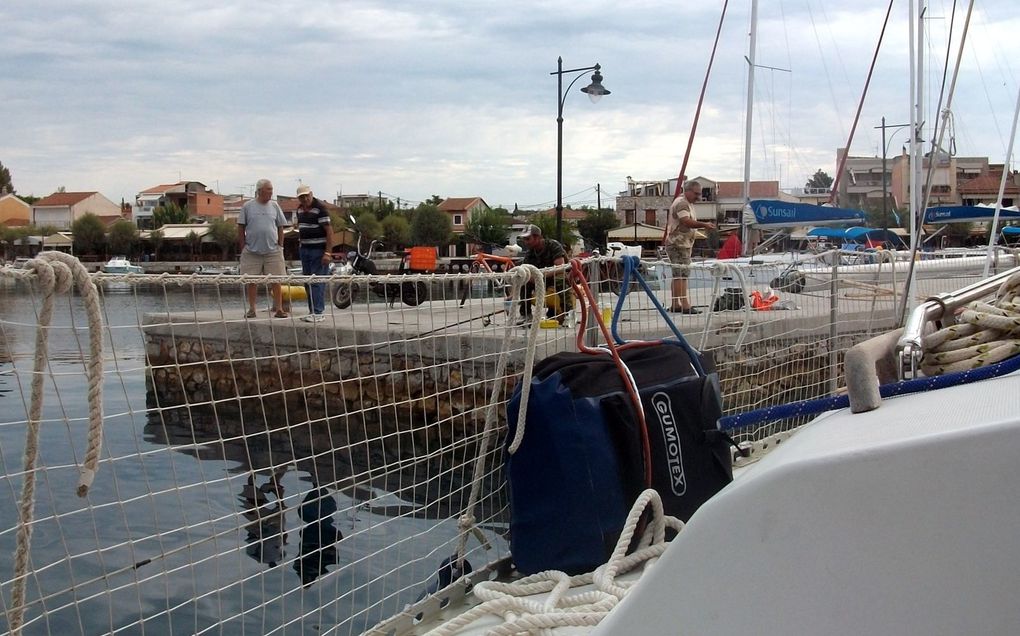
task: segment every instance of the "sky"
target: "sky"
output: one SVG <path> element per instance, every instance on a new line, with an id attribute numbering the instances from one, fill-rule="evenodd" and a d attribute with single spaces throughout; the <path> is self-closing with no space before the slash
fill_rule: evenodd
<path id="1" fill-rule="evenodd" d="M 482 197 L 491 206 L 547 209 L 556 201 L 557 57 L 567 70 L 600 64 L 609 95 L 594 105 L 578 90 L 589 83 L 591 72 L 565 74 L 563 108 L 563 204 L 595 206 L 599 186 L 603 206 L 611 206 L 629 176 L 638 181 L 675 178 L 681 168 L 724 1 L 396 0 L 155 1 L 145 0 L 6 0 L 0 4 L 0 157 L 20 195 L 44 196 L 57 190 L 98 191 L 116 203 L 154 185 L 194 179 L 223 194 L 250 193 L 257 178 L 271 178 L 278 194 L 290 195 L 303 182 L 326 200 L 342 194 L 379 194 L 411 206 L 430 197 Z M 888 5 L 877 1 L 765 0 L 759 5 L 750 178 L 779 180 L 783 188 L 802 186 L 817 169 L 836 174 L 836 148 L 845 146 Z M 946 135 L 959 155 L 1005 161 L 1020 81 L 1020 8 L 1015 0 L 976 1 Z M 718 180 L 743 180 L 750 1 L 730 1 L 686 173 Z M 890 125 L 910 122 L 908 2 L 896 1 L 851 149 L 854 155 L 882 156 L 881 117 Z M 934 1 L 927 4 L 924 64 L 926 139 L 935 121 L 954 4 Z M 909 136 L 906 127 L 887 130 L 889 155 L 897 154 Z M 968 7 L 956 7 L 950 74 Z"/>

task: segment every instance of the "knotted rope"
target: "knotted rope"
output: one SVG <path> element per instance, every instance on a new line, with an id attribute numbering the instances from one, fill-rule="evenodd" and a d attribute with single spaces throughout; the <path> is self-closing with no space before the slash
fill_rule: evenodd
<path id="1" fill-rule="evenodd" d="M 572 576 L 560 571 L 544 571 L 510 583 L 487 581 L 476 584 L 473 593 L 482 603 L 445 624 L 429 632 L 427 636 L 451 636 L 480 618 L 493 614 L 501 616 L 505 623 L 486 632 L 488 636 L 506 636 L 538 633 L 555 627 L 596 625 L 628 594 L 634 583 L 625 584 L 617 581 L 617 577 L 645 564 L 652 564 L 666 548 L 665 529 L 669 527 L 679 532 L 685 526 L 680 520 L 664 514 L 660 497 L 653 489 L 641 493 L 629 513 L 619 539 L 608 562 L 591 573 Z M 635 552 L 628 556 L 627 552 L 642 515 L 649 505 L 652 509 L 652 518 L 646 527 Z M 594 584 L 595 590 L 568 594 L 571 588 Z M 526 596 L 548 593 L 544 601 L 529 600 Z"/>
<path id="2" fill-rule="evenodd" d="M 996 294 L 995 300 L 990 303 L 975 301 L 969 304 L 957 317 L 957 324 L 937 331 L 924 339 L 924 353 L 920 367 L 926 376 L 931 376 L 979 368 L 996 363 L 1020 353 L 1020 274 L 1015 274 L 1002 284 Z"/>
<path id="3" fill-rule="evenodd" d="M 86 310 L 90 337 L 90 357 L 87 365 L 89 417 L 88 441 L 77 492 L 79 498 L 87 495 L 97 470 L 102 441 L 102 321 L 98 291 L 86 268 L 74 257 L 60 252 L 48 251 L 27 262 L 22 270 L 8 270 L 4 272 L 26 280 L 34 279 L 43 296 L 43 302 L 38 321 L 23 466 L 24 478 L 18 509 L 18 520 L 11 608 L 8 612 L 8 623 L 11 635 L 20 636 L 22 629 L 25 610 L 25 592 L 30 553 L 35 500 L 36 466 L 44 389 L 44 375 L 48 361 L 48 336 L 53 314 L 55 294 L 69 292 L 73 284 L 77 285 Z"/>

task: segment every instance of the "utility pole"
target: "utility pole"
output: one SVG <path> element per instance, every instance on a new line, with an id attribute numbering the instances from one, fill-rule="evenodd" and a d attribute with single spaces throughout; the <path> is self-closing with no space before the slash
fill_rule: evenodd
<path id="1" fill-rule="evenodd" d="M 597 199 L 597 207 L 598 211 L 601 211 L 601 195 L 600 184 L 596 183 Z"/>

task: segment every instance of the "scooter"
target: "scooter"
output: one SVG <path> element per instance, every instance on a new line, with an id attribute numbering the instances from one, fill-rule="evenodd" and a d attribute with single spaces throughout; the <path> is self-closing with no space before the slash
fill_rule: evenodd
<path id="1" fill-rule="evenodd" d="M 429 288 L 423 281 L 391 282 L 369 281 L 368 286 L 369 292 L 386 300 L 392 308 L 398 298 L 409 306 L 416 306 L 429 299 Z M 362 252 L 362 234 L 357 230 L 354 218 L 350 216 L 351 226 L 357 233 L 357 241 L 356 250 L 349 252 L 347 256 L 347 262 L 335 268 L 332 274 L 340 276 L 373 275 L 378 274 L 378 268 L 372 259 L 372 254 L 379 241 L 374 240 L 370 242 L 367 252 Z M 354 296 L 360 293 L 363 283 L 354 278 L 350 282 L 336 283 L 331 295 L 334 306 L 341 309 L 351 306 Z M 406 257 L 400 263 L 399 273 L 404 273 L 406 269 Z"/>

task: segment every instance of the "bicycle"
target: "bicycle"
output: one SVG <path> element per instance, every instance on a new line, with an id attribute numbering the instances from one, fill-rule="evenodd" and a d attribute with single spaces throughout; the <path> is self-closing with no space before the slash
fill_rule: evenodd
<path id="1" fill-rule="evenodd" d="M 490 273 L 505 273 L 517 265 L 513 258 L 477 252 L 469 267 L 469 272 L 473 274 Z M 461 289 L 460 300 L 460 306 L 464 305 L 470 295 L 473 285 L 471 280 L 467 280 Z M 494 281 L 495 286 L 501 288 L 504 296 L 508 301 L 510 288 L 504 278 L 500 277 Z"/>

